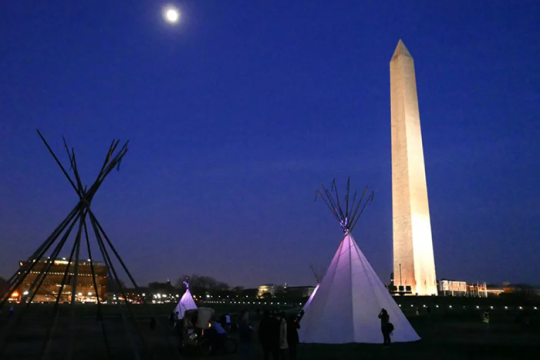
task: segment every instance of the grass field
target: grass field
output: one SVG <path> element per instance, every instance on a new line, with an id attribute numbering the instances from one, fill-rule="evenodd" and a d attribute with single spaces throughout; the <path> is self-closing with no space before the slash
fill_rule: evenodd
<path id="1" fill-rule="evenodd" d="M 301 344 L 298 349 L 298 359 L 506 359 L 537 359 L 540 353 L 540 317 L 538 312 L 524 310 L 520 312 L 517 307 L 512 310 L 496 310 L 491 313 L 491 323 L 489 327 L 481 322 L 481 309 L 470 303 L 458 306 L 455 301 L 453 307 L 440 305 L 429 314 L 423 311 L 420 316 L 415 316 L 413 309 L 418 305 L 402 304 L 403 309 L 422 339 L 415 343 L 394 344 L 390 349 L 377 344 L 318 345 L 312 344 Z M 162 359 L 173 359 L 174 352 L 168 342 L 174 347 L 178 341 L 173 330 L 169 327 L 167 318 L 171 305 L 153 305 L 153 311 L 160 323 L 162 331 L 150 328 L 150 317 L 142 305 L 132 306 L 138 327 L 132 323 L 123 321 L 119 306 L 108 305 L 104 307 L 104 320 L 113 359 L 135 359 L 132 349 L 132 345 L 141 350 L 145 348 L 139 339 L 138 331 L 142 332 L 150 345 Z M 101 325 L 95 316 L 95 307 L 86 305 L 76 306 L 74 326 L 70 327 L 70 306 L 62 306 L 52 341 L 52 359 L 63 359 L 69 348 L 70 339 L 74 337 L 73 359 L 107 359 Z M 37 305 L 32 307 L 17 327 L 18 331 L 13 333 L 14 326 L 21 309 L 16 307 L 16 316 L 10 317 L 5 312 L 0 318 L 0 330 L 3 336 L 8 335 L 3 359 L 35 359 L 40 352 L 52 305 Z M 239 312 L 242 307 L 218 304 L 212 304 L 217 312 Z M 252 359 L 262 359 L 262 353 L 255 335 L 252 344 Z M 237 355 L 210 357 L 217 360 L 236 360 Z M 252 317 L 256 329 L 258 321 L 255 312 Z M 195 358 L 199 356 L 187 356 L 183 358 Z"/>

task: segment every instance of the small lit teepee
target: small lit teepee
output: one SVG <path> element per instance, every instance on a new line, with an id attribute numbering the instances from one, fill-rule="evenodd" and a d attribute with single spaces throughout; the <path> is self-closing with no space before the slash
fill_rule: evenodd
<path id="1" fill-rule="evenodd" d="M 183 320 L 186 310 L 197 309 L 197 307 L 193 299 L 193 297 L 189 289 L 189 285 L 185 280 L 184 282 L 185 287 L 186 285 L 186 290 L 182 297 L 181 298 L 174 311 L 174 313 L 178 313 L 178 318 Z"/>
<path id="2" fill-rule="evenodd" d="M 348 180 L 345 198 L 341 202 L 336 185 L 334 181 L 330 190 L 323 186 L 321 190 L 317 192 L 327 205 L 340 224 L 345 234 L 325 275 L 303 316 L 299 333 L 301 342 L 310 343 L 383 343 L 380 320 L 378 316 L 382 308 L 386 309 L 390 317 L 390 321 L 394 326 L 392 340 L 396 342 L 416 341 L 420 339 L 359 248 L 352 235 L 352 231 L 365 208 L 373 200 L 373 192 L 366 199 L 367 187 L 360 199 L 356 202 L 356 192 L 350 202 L 349 197 L 350 179 Z"/>

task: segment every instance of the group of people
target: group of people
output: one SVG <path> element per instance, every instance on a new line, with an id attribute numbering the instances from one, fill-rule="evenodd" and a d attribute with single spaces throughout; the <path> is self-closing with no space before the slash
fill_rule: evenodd
<path id="1" fill-rule="evenodd" d="M 226 337 L 228 332 L 234 331 L 238 331 L 239 339 L 239 353 L 240 359 L 251 359 L 252 345 L 254 334 L 256 331 L 259 340 L 262 346 L 264 360 L 297 360 L 297 346 L 299 343 L 298 329 L 300 329 L 300 321 L 303 315 L 303 311 L 299 314 L 290 314 L 288 315 L 284 312 L 273 312 L 266 310 L 263 315 L 255 332 L 249 319 L 249 313 L 245 310 L 240 316 L 238 322 L 233 320 L 229 314 L 224 315 L 220 318 L 213 316 L 210 320 L 211 328 L 217 337 Z M 381 328 L 385 346 L 390 346 L 391 342 L 391 334 L 394 328 L 390 321 L 390 316 L 386 310 L 382 309 L 378 316 L 381 322 Z M 172 313 L 170 317 L 171 325 L 175 327 L 178 332 L 182 333 L 182 320 L 178 318 L 178 313 Z"/>
<path id="2" fill-rule="evenodd" d="M 298 316 L 292 314 L 288 316 L 283 312 L 275 313 L 269 311 L 265 311 L 259 325 L 258 334 L 263 350 L 263 358 L 266 360 L 272 358 L 272 360 L 296 360 L 296 355 L 297 345 L 299 342 L 298 330 L 300 327 Z"/>

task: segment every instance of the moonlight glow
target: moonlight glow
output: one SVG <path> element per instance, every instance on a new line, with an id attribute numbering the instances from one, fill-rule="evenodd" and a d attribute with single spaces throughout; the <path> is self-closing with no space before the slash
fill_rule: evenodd
<path id="1" fill-rule="evenodd" d="M 164 17 L 166 21 L 170 23 L 174 23 L 178 22 L 179 18 L 180 18 L 180 14 L 178 9 L 170 7 L 169 7 L 164 10 Z"/>

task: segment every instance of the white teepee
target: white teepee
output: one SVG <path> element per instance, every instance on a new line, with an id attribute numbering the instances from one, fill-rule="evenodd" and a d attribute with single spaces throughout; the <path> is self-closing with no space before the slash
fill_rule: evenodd
<path id="1" fill-rule="evenodd" d="M 197 307 L 188 286 L 185 292 L 181 298 L 174 311 L 175 313 L 178 312 L 178 317 L 179 319 L 183 319 L 185 311 L 193 309 L 197 309 Z"/>
<path id="2" fill-rule="evenodd" d="M 343 239 L 323 279 L 318 288 L 317 294 L 313 298 L 301 321 L 300 338 L 302 342 L 311 343 L 350 343 L 354 342 L 369 343 L 382 343 L 381 322 L 377 317 L 382 308 L 386 309 L 390 317 L 390 321 L 394 326 L 392 341 L 397 342 L 415 341 L 420 339 L 359 248 L 351 234 L 347 234 Z"/>
<path id="3" fill-rule="evenodd" d="M 372 193 L 363 204 L 367 188 L 358 202 L 355 203 L 356 193 L 352 199 L 352 203 L 349 207 L 349 182 L 345 198 L 341 202 L 337 194 L 337 188 L 334 182 L 330 191 L 323 186 L 323 191 L 318 192 L 339 222 L 345 234 L 325 275 L 318 287 L 316 295 L 312 296 L 310 303 L 300 323 L 301 327 L 299 331 L 300 341 L 307 343 L 326 343 L 330 344 L 345 343 L 383 343 L 383 337 L 381 327 L 381 322 L 378 316 L 382 308 L 386 309 L 390 317 L 390 321 L 394 326 L 392 341 L 397 342 L 415 341 L 420 339 L 359 248 L 351 233 L 364 209 L 373 197 Z M 358 212 L 362 204 L 362 210 Z M 345 206 L 344 210 L 341 205 Z"/>

